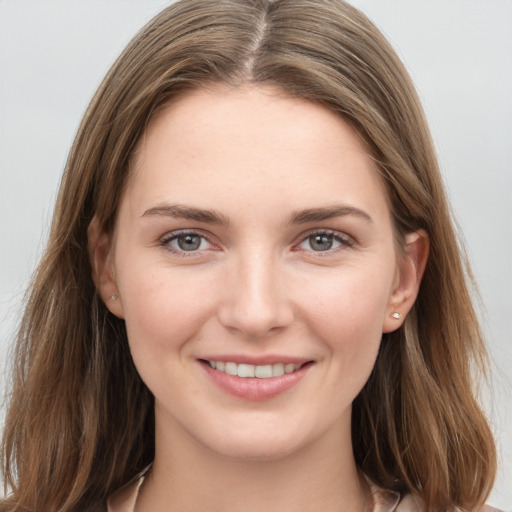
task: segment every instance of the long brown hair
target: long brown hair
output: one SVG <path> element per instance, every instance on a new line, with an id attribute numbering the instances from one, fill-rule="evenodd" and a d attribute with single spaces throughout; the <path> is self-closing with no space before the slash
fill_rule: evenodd
<path id="1" fill-rule="evenodd" d="M 95 215 L 107 233 L 113 229 L 119 198 L 129 173 L 132 151 L 153 115 L 182 92 L 216 81 L 233 85 L 271 83 L 287 93 L 317 102 L 345 117 L 370 145 L 387 188 L 396 231 L 402 234 L 424 228 L 430 239 L 430 256 L 416 304 L 400 329 L 384 336 L 374 372 L 353 405 L 352 433 L 356 462 L 369 477 L 385 488 L 420 493 L 429 511 L 479 508 L 492 488 L 496 467 L 494 444 L 487 422 L 473 396 L 473 371 L 485 369 L 485 350 L 468 289 L 471 282 L 457 243 L 433 146 L 417 95 L 403 65 L 382 35 L 362 13 L 340 0 L 181 0 L 162 11 L 134 38 L 110 70 L 88 108 L 70 153 L 55 210 L 48 246 L 33 280 L 17 341 L 12 393 L 3 440 L 3 468 L 9 495 L 0 503 L 0 510 L 90 510 L 152 461 L 154 450 L 153 399 L 132 364 L 123 321 L 110 314 L 95 290 L 86 248 L 88 226 Z"/>

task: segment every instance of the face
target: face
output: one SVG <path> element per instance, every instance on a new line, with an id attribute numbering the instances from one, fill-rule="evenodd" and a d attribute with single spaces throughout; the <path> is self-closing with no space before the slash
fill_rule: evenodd
<path id="1" fill-rule="evenodd" d="M 326 439 L 349 439 L 351 404 L 369 377 L 375 361 L 382 333 L 400 327 L 392 312 L 407 309 L 404 274 L 396 255 L 391 218 L 386 193 L 364 142 L 348 124 L 324 107 L 265 88 L 220 88 L 192 92 L 175 102 L 151 122 L 135 153 L 134 170 L 121 201 L 113 240 L 108 241 L 109 253 L 99 284 L 103 296 L 118 295 L 119 299 L 105 301 L 113 313 L 125 319 L 132 355 L 139 373 L 155 397 L 157 431 L 177 440 L 186 439 L 217 453 L 241 458 L 280 457 Z"/>

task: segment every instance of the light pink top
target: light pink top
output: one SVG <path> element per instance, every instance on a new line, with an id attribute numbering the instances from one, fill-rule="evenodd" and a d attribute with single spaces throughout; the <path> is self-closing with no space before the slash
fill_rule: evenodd
<path id="1" fill-rule="evenodd" d="M 383 489 L 370 482 L 369 482 L 373 500 L 372 512 L 423 512 L 422 500 L 418 497 L 410 494 L 401 497 L 399 493 Z M 108 512 L 134 512 L 136 502 L 139 490 L 144 480 L 143 476 L 133 482 L 122 488 L 111 496 L 108 501 L 107 506 Z M 497 509 L 487 506 L 480 512 L 501 512 Z"/>

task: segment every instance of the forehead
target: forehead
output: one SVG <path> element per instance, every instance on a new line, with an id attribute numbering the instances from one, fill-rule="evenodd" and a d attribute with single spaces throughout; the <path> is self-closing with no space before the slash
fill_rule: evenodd
<path id="1" fill-rule="evenodd" d="M 196 144 L 205 146 L 205 136 L 214 146 L 218 139 L 225 143 L 225 138 L 230 136 L 234 149 L 249 142 L 256 148 L 263 143 L 272 148 L 298 147 L 305 143 L 305 148 L 315 142 L 322 142 L 327 147 L 360 152 L 369 156 L 372 150 L 359 134 L 341 116 L 321 105 L 303 98 L 290 96 L 282 90 L 272 86 L 245 86 L 236 88 L 221 84 L 214 84 L 208 87 L 192 90 L 180 95 L 158 113 L 151 121 L 137 147 L 136 162 L 150 137 L 155 143 L 159 138 L 169 136 L 178 137 L 189 146 Z"/>
<path id="2" fill-rule="evenodd" d="M 139 202 L 186 201 L 201 199 L 206 207 L 216 207 L 215 200 L 225 194 L 245 194 L 247 198 L 286 201 L 292 206 L 302 207 L 301 201 L 310 194 L 313 202 L 321 194 L 326 202 L 361 201 L 369 204 L 379 196 L 381 202 L 387 203 L 386 194 L 368 146 L 355 130 L 337 114 L 320 105 L 301 98 L 293 98 L 272 87 L 246 87 L 234 89 L 224 86 L 190 91 L 171 103 L 152 120 L 135 150 L 133 172 L 127 191 Z"/>

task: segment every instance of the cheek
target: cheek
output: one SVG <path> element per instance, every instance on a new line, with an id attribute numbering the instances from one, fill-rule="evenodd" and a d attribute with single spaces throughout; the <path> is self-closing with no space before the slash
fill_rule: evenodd
<path id="1" fill-rule="evenodd" d="M 310 296 L 306 302 L 310 304 L 308 316 L 309 327 L 331 355 L 332 369 L 342 376 L 342 380 L 352 380 L 356 387 L 364 385 L 373 367 L 381 341 L 382 331 L 392 284 L 392 273 L 379 271 L 378 267 L 373 269 L 369 266 L 362 269 L 354 269 L 350 272 L 340 273 L 339 277 Z"/>
<path id="2" fill-rule="evenodd" d="M 180 274 L 169 269 L 156 272 L 141 272 L 137 266 L 132 266 L 119 280 L 122 285 L 120 289 L 128 337 L 134 358 L 159 358 L 167 349 L 180 350 L 192 336 L 197 333 L 208 316 L 207 312 L 212 309 L 212 293 L 205 293 L 204 284 L 198 276 Z M 145 350 L 151 347 L 151 351 Z"/>
<path id="3" fill-rule="evenodd" d="M 321 286 L 309 287 L 312 292 L 305 302 L 310 304 L 311 317 L 316 319 L 319 325 L 334 333 L 342 334 L 372 332 L 382 333 L 382 327 L 391 292 L 393 272 L 381 272 L 378 266 L 374 268 L 368 266 L 363 268 L 346 269 L 333 276 Z"/>

